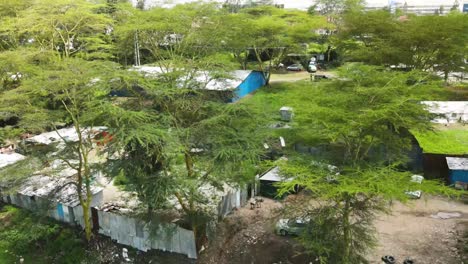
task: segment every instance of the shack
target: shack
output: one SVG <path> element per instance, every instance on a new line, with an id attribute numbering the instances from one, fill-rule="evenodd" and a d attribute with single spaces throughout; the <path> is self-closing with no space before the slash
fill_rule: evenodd
<path id="1" fill-rule="evenodd" d="M 286 178 L 280 174 L 280 170 L 279 167 L 275 166 L 259 176 L 260 185 L 259 188 L 260 188 L 259 193 L 260 195 L 265 197 L 276 198 L 278 189 L 277 184 L 281 182 L 287 181 L 291 181 L 293 179 L 287 178 Z"/>
<path id="2" fill-rule="evenodd" d="M 451 183 L 449 170 L 446 157 L 457 157 L 462 158 L 468 156 L 468 126 L 466 125 L 468 121 L 468 102 L 458 101 L 423 101 L 422 104 L 426 105 L 427 110 L 435 116 L 432 121 L 433 125 L 433 130 L 428 132 L 410 131 L 415 140 L 413 148 L 417 150 L 412 156 L 413 160 L 417 160 L 420 164 L 417 164 L 413 167 L 422 168 L 425 177 L 429 179 L 441 179 L 449 184 Z"/>
<path id="3" fill-rule="evenodd" d="M 446 159 L 448 168 L 449 170 L 449 180 L 451 184 L 457 184 L 465 186 L 468 184 L 468 158 L 458 157 L 447 157 Z"/>
<path id="4" fill-rule="evenodd" d="M 188 83 L 193 88 L 203 90 L 207 92 L 213 92 L 226 98 L 226 102 L 234 102 L 257 90 L 265 85 L 266 83 L 265 75 L 261 71 L 243 70 L 235 70 L 235 71 L 224 73 L 222 75 L 206 71 L 191 72 L 181 76 L 178 80 L 181 87 L 185 87 Z M 139 72 L 148 78 L 156 78 L 165 74 L 169 74 L 168 71 L 156 66 L 135 66 L 132 70 Z M 118 91 L 114 91 L 111 95 L 124 95 Z M 170 72 L 173 69 L 169 69 Z"/>
<path id="5" fill-rule="evenodd" d="M 49 216 L 59 221 L 72 225 L 77 225 L 84 228 L 84 214 L 78 198 L 77 188 L 75 184 L 69 184 L 75 180 L 72 179 L 76 172 L 75 170 L 68 168 L 59 170 L 55 173 L 55 166 L 61 161 L 55 161 L 53 166 L 45 169 L 31 176 L 22 184 L 18 187 L 16 193 L 4 192 L 0 199 L 5 202 L 33 211 L 43 210 Z M 103 198 L 102 191 L 102 187 L 95 185 L 91 186 L 92 199 L 91 206 L 95 206 L 101 203 Z"/>

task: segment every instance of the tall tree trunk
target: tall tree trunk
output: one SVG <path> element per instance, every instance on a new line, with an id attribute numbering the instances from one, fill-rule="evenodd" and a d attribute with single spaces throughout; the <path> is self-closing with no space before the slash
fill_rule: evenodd
<path id="1" fill-rule="evenodd" d="M 193 168 L 193 160 L 191 155 L 190 154 L 189 150 L 186 150 L 184 154 L 185 156 L 185 162 L 188 176 L 191 177 L 192 177 L 194 173 Z"/>
<path id="2" fill-rule="evenodd" d="M 88 200 L 86 200 L 82 205 L 84 221 L 85 225 L 85 232 L 86 240 L 89 242 L 91 239 L 92 234 L 91 221 L 89 211 L 90 213 L 90 201 Z"/>
<path id="3" fill-rule="evenodd" d="M 140 66 L 141 63 L 140 58 L 140 49 L 139 42 L 138 31 L 135 31 L 134 38 L 134 44 L 135 62 L 135 66 Z"/>
<path id="4" fill-rule="evenodd" d="M 350 197 L 346 195 L 345 200 L 345 204 L 343 210 L 342 222 L 343 228 L 343 242 L 344 246 L 343 251 L 342 264 L 350 264 L 350 248 L 352 239 L 351 235 L 350 220 Z"/>

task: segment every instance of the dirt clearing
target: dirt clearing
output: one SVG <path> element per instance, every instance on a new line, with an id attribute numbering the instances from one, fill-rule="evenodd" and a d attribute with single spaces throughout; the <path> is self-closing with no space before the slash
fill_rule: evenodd
<path id="1" fill-rule="evenodd" d="M 417 263 L 444 264 L 467 263 L 468 237 L 463 238 L 468 230 L 468 204 L 436 197 L 421 198 L 406 205 L 394 202 L 392 214 L 382 215 L 376 222 L 376 226 L 379 243 L 378 247 L 367 255 L 370 263 L 382 263 L 381 257 L 387 255 L 395 256 L 397 263 L 402 263 L 407 258 L 411 258 Z M 279 217 L 278 213 L 282 206 L 281 202 L 265 199 L 262 207 L 251 211 L 250 207 L 243 207 L 223 220 L 213 241 L 200 257 L 198 263 L 206 264 L 225 263 L 234 264 L 315 263 L 312 257 L 301 253 L 302 249 L 293 237 L 282 237 L 274 233 L 274 226 Z M 446 215 L 449 219 L 443 219 Z"/>
<path id="2" fill-rule="evenodd" d="M 468 218 L 468 205 L 455 201 L 448 201 L 447 199 L 435 197 L 417 200 L 406 206 L 399 203 L 394 204 L 392 214 L 381 216 L 376 223 L 379 241 L 379 245 L 369 257 L 370 263 L 381 263 L 380 258 L 385 255 L 392 255 L 397 259 L 397 263 L 402 263 L 405 258 L 411 258 L 417 263 L 445 264 L 458 263 L 463 263 L 462 257 L 467 258 L 466 253 L 459 247 L 462 243 L 461 239 L 467 230 Z M 449 218 L 443 219 L 444 214 L 437 214 L 444 211 Z"/>
<path id="3" fill-rule="evenodd" d="M 291 237 L 283 237 L 275 234 L 274 231 L 278 210 L 283 206 L 279 202 L 265 198 L 261 208 L 256 208 L 252 210 L 248 207 L 241 208 L 233 214 L 224 219 L 219 229 L 215 239 L 205 251 L 200 258 L 198 263 L 209 264 L 218 264 L 222 263 L 237 264 L 249 264 L 296 263 L 298 264 L 309 263 L 308 257 L 301 253 L 301 249 L 297 242 Z"/>

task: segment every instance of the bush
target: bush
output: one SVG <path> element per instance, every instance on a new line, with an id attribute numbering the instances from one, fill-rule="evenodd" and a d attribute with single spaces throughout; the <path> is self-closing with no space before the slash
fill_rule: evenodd
<path id="1" fill-rule="evenodd" d="M 64 227 L 52 220 L 46 219 L 42 216 L 38 215 L 10 206 L 4 206 L 0 211 L 0 252 L 5 253 L 4 256 L 0 254 L 0 262 L 14 256 L 23 256 L 27 262 L 34 261 L 30 263 L 77 263 L 85 257 L 85 245 L 83 239 L 71 229 Z"/>

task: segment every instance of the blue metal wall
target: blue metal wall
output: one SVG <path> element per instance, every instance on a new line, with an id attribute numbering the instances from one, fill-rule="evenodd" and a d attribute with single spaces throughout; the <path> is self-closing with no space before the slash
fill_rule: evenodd
<path id="1" fill-rule="evenodd" d="M 468 183 L 468 170 L 450 170 L 449 174 L 450 179 L 450 183 L 453 184 L 457 181 L 461 182 Z"/>
<path id="2" fill-rule="evenodd" d="M 266 84 L 266 81 L 262 72 L 256 71 L 252 71 L 244 81 L 239 85 L 235 91 L 235 95 L 232 101 L 236 101 L 255 91 Z"/>

